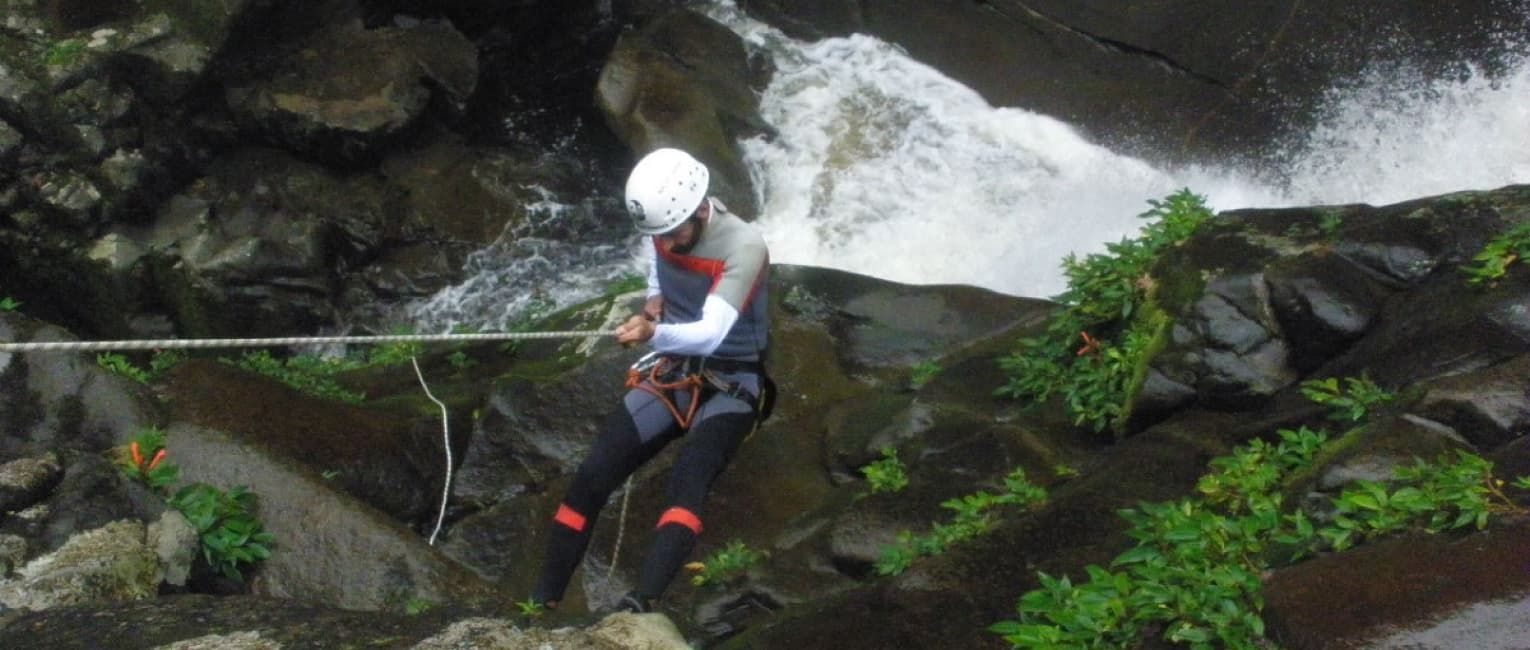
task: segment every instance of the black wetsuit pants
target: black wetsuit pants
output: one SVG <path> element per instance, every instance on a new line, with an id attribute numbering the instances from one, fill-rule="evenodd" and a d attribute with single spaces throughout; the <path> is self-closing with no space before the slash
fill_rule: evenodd
<path id="1" fill-rule="evenodd" d="M 532 598 L 541 604 L 561 601 L 572 575 L 588 547 L 595 522 L 610 496 L 631 474 L 676 439 L 683 439 L 683 445 L 669 476 L 666 506 L 658 519 L 653 538 L 639 574 L 637 594 L 648 601 L 659 597 L 685 562 L 702 531 L 703 506 L 712 485 L 755 425 L 755 407 L 748 394 L 741 397 L 717 392 L 704 396 L 688 431 L 681 429 L 667 407 L 655 395 L 636 389 L 628 392 L 622 407 L 610 414 L 596 443 L 581 464 L 555 516 L 540 579 Z M 749 394 L 758 394 L 757 375 L 727 376 Z M 688 409 L 688 396 L 681 393 L 675 404 L 682 414 Z"/>

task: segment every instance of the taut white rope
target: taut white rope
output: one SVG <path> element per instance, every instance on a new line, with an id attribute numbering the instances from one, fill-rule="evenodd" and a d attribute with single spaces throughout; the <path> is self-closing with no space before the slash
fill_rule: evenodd
<path id="1" fill-rule="evenodd" d="M 14 342 L 0 343 L 0 352 L 76 351 L 183 349 L 266 347 L 320 344 L 377 344 L 423 342 L 476 342 L 531 339 L 579 338 L 614 335 L 615 330 L 586 330 L 582 331 L 548 331 L 447 334 L 430 334 L 292 337 L 230 339 L 177 339 L 98 341 L 39 341 L 18 343 Z"/>

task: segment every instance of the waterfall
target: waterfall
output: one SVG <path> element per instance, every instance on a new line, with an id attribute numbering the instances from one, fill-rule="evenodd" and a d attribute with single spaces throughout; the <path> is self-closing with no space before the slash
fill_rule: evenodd
<path id="1" fill-rule="evenodd" d="M 761 113 L 778 134 L 741 143 L 763 208 L 759 221 L 776 262 L 831 267 L 913 284 L 965 283 L 1012 295 L 1047 297 L 1065 288 L 1059 262 L 1069 253 L 1087 254 L 1138 231 L 1147 202 L 1185 187 L 1205 196 L 1213 210 L 1353 203 L 1384 204 L 1428 195 L 1530 182 L 1530 59 L 1523 58 L 1497 77 L 1475 72 L 1430 83 L 1398 61 L 1330 91 L 1323 117 L 1302 141 L 1289 143 L 1275 168 L 1258 171 L 1217 166 L 1161 167 L 1090 142 L 1069 124 L 1027 110 L 989 106 L 977 93 L 910 58 L 895 46 L 863 34 L 803 43 L 746 16 L 729 0 L 718 0 L 705 11 L 774 59 L 777 72 L 762 98 Z M 633 239 L 594 245 L 528 242 L 517 255 L 498 251 L 475 256 L 468 281 L 408 306 L 409 318 L 423 332 L 457 327 L 504 328 L 528 303 L 557 308 L 596 295 L 617 276 L 633 272 Z M 564 208 L 550 199 L 544 209 L 551 219 Z"/>
<path id="2" fill-rule="evenodd" d="M 762 114 L 779 135 L 743 143 L 763 208 L 760 220 L 775 261 L 838 268 L 912 284 L 961 283 L 1016 295 L 1046 297 L 1065 288 L 1059 264 L 1065 254 L 1102 251 L 1105 244 L 1136 233 L 1148 201 L 1185 187 L 1206 196 L 1213 209 L 1352 203 L 1382 204 L 1434 194 L 1530 182 L 1530 65 L 1523 60 L 1507 75 L 1493 80 L 1478 72 L 1456 79 L 1427 83 L 1403 66 L 1373 72 L 1328 96 L 1325 116 L 1304 141 L 1291 144 L 1275 173 L 1212 167 L 1162 168 L 1089 142 L 1068 124 L 1026 110 L 990 107 L 977 93 L 903 54 L 898 47 L 861 34 L 805 44 L 745 16 L 728 1 L 713 6 L 710 14 L 775 59 L 778 71 L 762 98 Z"/>

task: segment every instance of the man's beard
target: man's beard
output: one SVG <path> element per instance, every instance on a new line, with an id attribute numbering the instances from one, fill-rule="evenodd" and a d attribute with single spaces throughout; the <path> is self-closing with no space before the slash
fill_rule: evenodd
<path id="1" fill-rule="evenodd" d="M 692 230 L 692 236 L 689 243 L 682 246 L 677 242 L 672 244 L 669 250 L 673 253 L 683 255 L 688 254 L 700 241 L 705 231 L 706 221 L 701 219 L 694 219 L 694 224 Z"/>

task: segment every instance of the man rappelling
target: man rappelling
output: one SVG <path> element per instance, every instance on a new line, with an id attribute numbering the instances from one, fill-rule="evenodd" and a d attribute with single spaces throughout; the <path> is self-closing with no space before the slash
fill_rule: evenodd
<path id="1" fill-rule="evenodd" d="M 616 340 L 625 345 L 648 343 L 655 351 L 629 371 L 628 390 L 619 406 L 608 418 L 555 513 L 542 573 L 531 600 L 551 609 L 557 606 L 586 550 L 601 508 L 625 479 L 675 439 L 685 439 L 671 472 L 665 504 L 634 589 L 619 602 L 620 610 L 649 612 L 685 561 L 703 530 L 703 506 L 710 488 L 767 409 L 771 390 L 762 362 L 768 343 L 767 287 L 769 252 L 759 231 L 708 196 L 709 170 L 687 152 L 663 147 L 644 156 L 633 169 L 625 185 L 625 202 L 648 255 L 647 296 L 643 308 L 615 330 Z"/>

